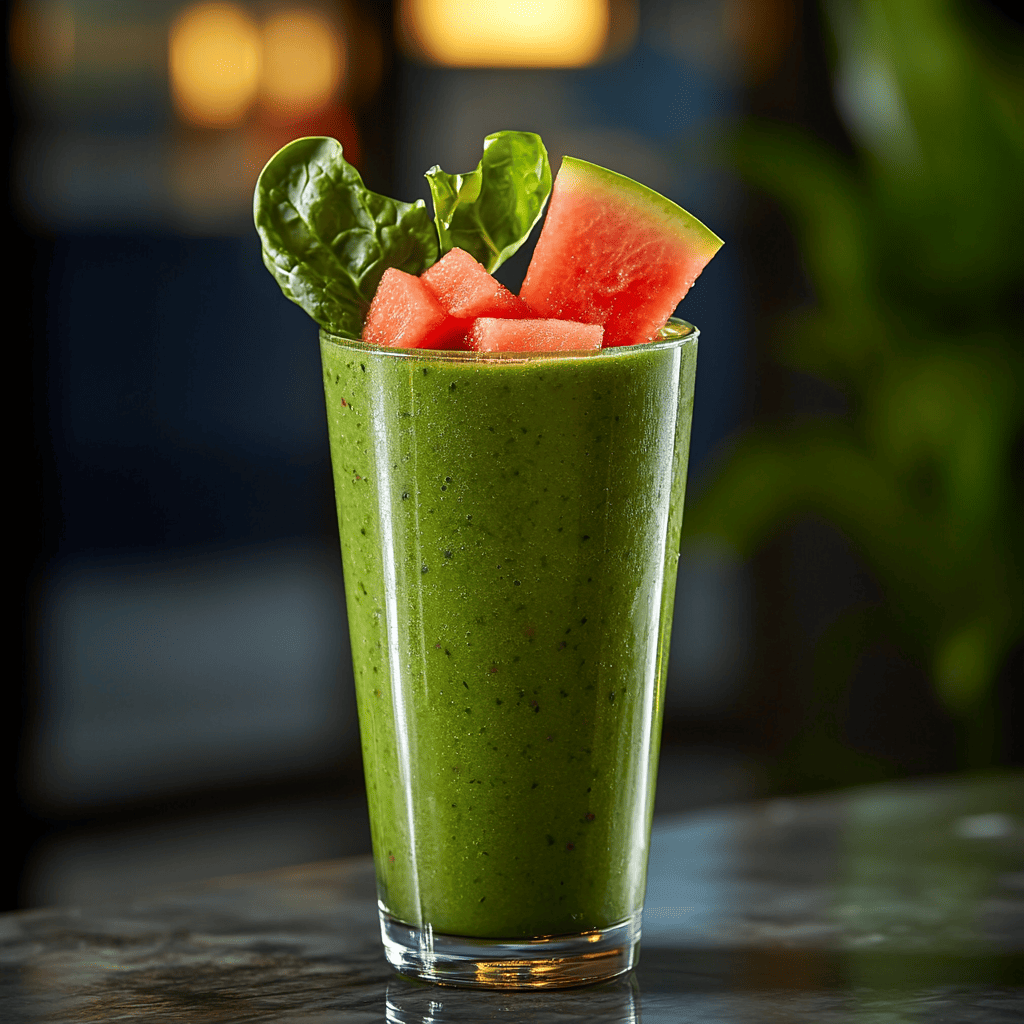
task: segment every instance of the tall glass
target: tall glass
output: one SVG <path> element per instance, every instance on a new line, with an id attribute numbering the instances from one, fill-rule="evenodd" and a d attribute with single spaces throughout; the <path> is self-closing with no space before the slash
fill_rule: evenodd
<path id="1" fill-rule="evenodd" d="M 321 333 L 321 352 L 383 940 L 390 963 L 402 973 L 432 981 L 480 987 L 549 987 L 603 980 L 631 969 L 638 949 L 688 453 L 697 344 L 697 329 L 674 320 L 655 343 L 589 353 L 483 354 L 380 348 Z"/>

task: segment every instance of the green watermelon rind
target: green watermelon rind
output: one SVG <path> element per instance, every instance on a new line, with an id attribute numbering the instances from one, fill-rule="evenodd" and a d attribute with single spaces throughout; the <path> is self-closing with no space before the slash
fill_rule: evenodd
<path id="1" fill-rule="evenodd" d="M 724 244 L 723 240 L 704 224 L 677 204 L 639 182 L 619 173 L 575 157 L 564 156 L 561 173 L 567 176 L 565 184 L 573 188 L 580 188 L 591 193 L 607 192 L 618 204 L 625 198 L 634 205 L 634 213 L 647 218 L 690 247 L 694 247 L 709 260 Z"/>

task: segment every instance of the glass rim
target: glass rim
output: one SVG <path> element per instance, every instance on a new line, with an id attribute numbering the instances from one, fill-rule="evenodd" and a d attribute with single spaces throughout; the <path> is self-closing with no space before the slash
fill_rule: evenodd
<path id="1" fill-rule="evenodd" d="M 700 332 L 692 323 L 671 316 L 653 341 L 624 346 L 613 346 L 596 350 L 512 351 L 488 352 L 438 349 L 390 347 L 370 344 L 332 332 L 321 326 L 319 333 L 320 339 L 340 348 L 394 358 L 427 361 L 482 363 L 511 363 L 550 360 L 589 360 L 615 358 L 639 351 L 664 351 L 697 342 Z"/>

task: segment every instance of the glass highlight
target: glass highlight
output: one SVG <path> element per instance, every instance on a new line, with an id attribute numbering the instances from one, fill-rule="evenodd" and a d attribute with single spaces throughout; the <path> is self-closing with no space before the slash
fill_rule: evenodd
<path id="1" fill-rule="evenodd" d="M 631 968 L 639 939 L 692 410 L 697 331 L 679 322 L 658 342 L 595 352 L 487 355 L 373 347 L 321 333 L 321 350 L 383 938 L 389 960 L 402 974 L 473 987 L 557 987 L 607 979 Z"/>

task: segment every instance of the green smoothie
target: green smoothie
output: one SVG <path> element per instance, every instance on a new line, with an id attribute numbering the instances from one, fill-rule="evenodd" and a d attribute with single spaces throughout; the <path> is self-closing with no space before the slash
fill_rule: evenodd
<path id="1" fill-rule="evenodd" d="M 398 921 L 452 936 L 517 939 L 605 928 L 635 915 L 642 906 L 683 502 L 697 349 L 695 329 L 676 323 L 674 339 L 590 354 L 493 355 L 374 348 L 321 333 L 321 350 L 372 835 L 382 910 Z"/>

